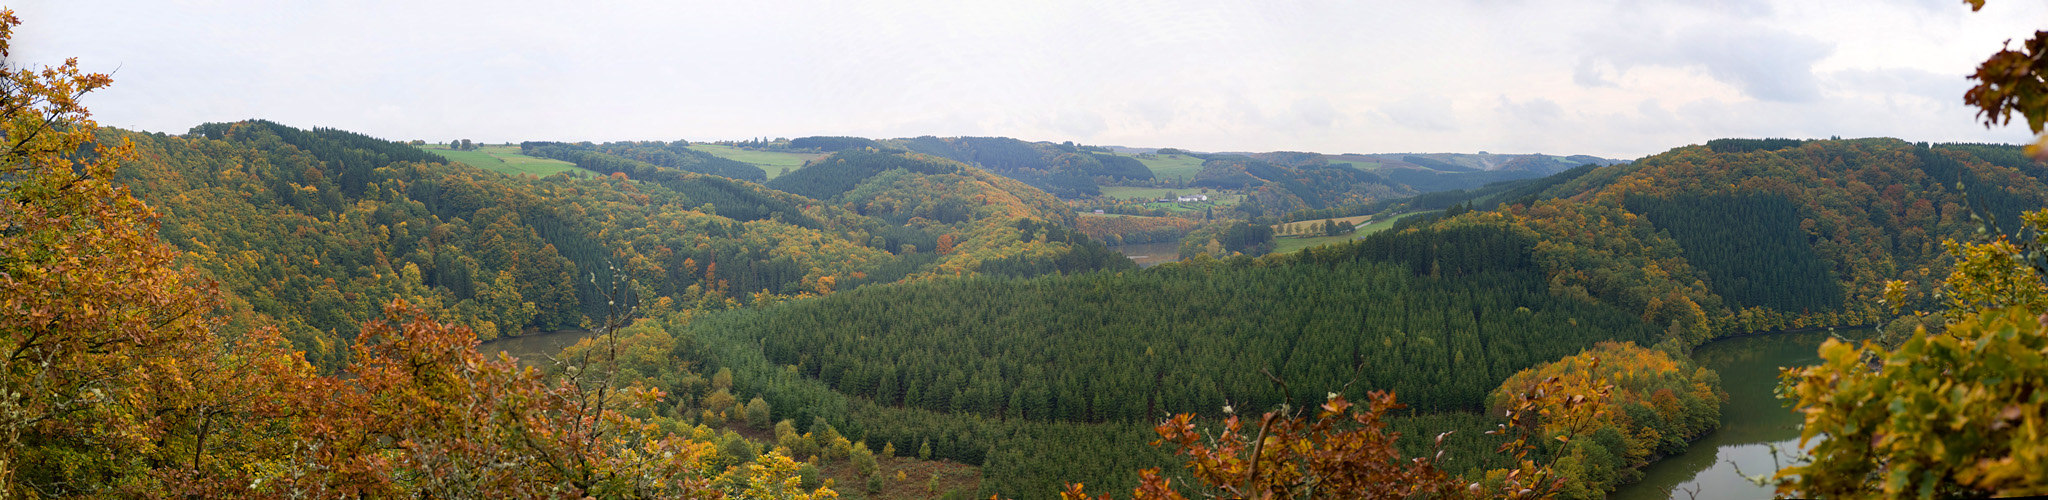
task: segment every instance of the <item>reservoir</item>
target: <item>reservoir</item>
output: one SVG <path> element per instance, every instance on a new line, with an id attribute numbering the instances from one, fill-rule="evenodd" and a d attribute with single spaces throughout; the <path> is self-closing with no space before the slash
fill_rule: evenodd
<path id="1" fill-rule="evenodd" d="M 1655 500 L 1696 498 L 1700 500 L 1771 499 L 1774 490 L 1750 483 L 1742 476 L 1771 475 L 1781 466 L 1789 463 L 1788 455 L 1796 448 L 1802 419 L 1774 396 L 1779 368 L 1808 366 L 1819 363 L 1817 348 L 1831 333 L 1824 331 L 1752 336 L 1713 342 L 1696 349 L 1694 359 L 1702 365 L 1718 372 L 1729 399 L 1722 407 L 1720 429 L 1692 443 L 1684 454 L 1665 458 L 1646 467 L 1643 481 L 1619 487 L 1610 498 L 1625 500 Z M 1837 330 L 1835 334 L 1854 341 L 1871 337 L 1874 329 Z M 1772 444 L 1782 451 L 1773 457 Z"/>

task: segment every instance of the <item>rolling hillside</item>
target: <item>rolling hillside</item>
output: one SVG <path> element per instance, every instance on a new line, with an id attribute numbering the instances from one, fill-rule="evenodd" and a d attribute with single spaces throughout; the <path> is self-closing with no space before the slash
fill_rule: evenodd
<path id="1" fill-rule="evenodd" d="M 675 333 L 682 337 L 756 343 L 761 347 L 679 355 L 692 360 L 795 371 L 775 376 L 777 406 L 831 407 L 846 427 L 896 440 L 943 440 L 951 458 L 983 464 L 995 491 L 1041 491 L 1061 480 L 1125 481 L 1078 471 L 1102 465 L 1032 459 L 1054 449 L 1051 455 L 1144 459 L 1101 451 L 1105 441 L 1140 447 L 1121 427 L 1163 412 L 1211 413 L 1225 403 L 1255 407 L 1332 392 L 1393 389 L 1429 413 L 1430 431 L 1490 428 L 1475 398 L 1516 371 L 1615 339 L 1678 353 L 1719 335 L 1812 326 L 1869 324 L 1884 317 L 1875 296 L 1883 278 L 1926 278 L 1912 269 L 1939 265 L 1937 239 L 1967 237 L 1970 206 L 1991 214 L 2044 205 L 2048 190 L 2036 176 L 2044 170 L 1995 147 L 1861 140 L 1808 142 L 1767 149 L 1726 142 L 1680 148 L 1630 164 L 1584 166 L 1551 178 L 1514 184 L 1484 195 L 1507 200 L 1490 210 L 1453 209 L 1354 241 L 1261 258 L 1205 259 L 1136 271 L 1016 280 L 990 277 L 877 287 L 755 312 L 717 316 Z M 1490 467 L 1484 442 L 1456 441 L 1470 467 Z M 1047 425 L 1096 436 L 1084 444 L 1043 440 Z M 1256 375 L 1262 368 L 1286 380 L 1285 392 Z M 1514 337 L 1555 327 L 1559 333 Z M 1247 176 L 1257 165 L 1237 160 Z"/>
<path id="2" fill-rule="evenodd" d="M 970 274 L 984 268 L 1019 275 L 1131 265 L 1084 238 L 1061 237 L 1071 219 L 1047 194 L 962 166 L 940 182 L 956 185 L 943 196 L 922 193 L 924 177 L 899 175 L 887 183 L 865 183 L 862 200 L 941 204 L 971 215 L 939 225 L 881 214 L 874 216 L 724 177 L 685 172 L 629 159 L 612 159 L 613 175 L 590 178 L 511 176 L 452 163 L 410 146 L 332 129 L 303 130 L 263 121 L 203 124 L 184 136 L 105 131 L 106 138 L 134 140 L 140 157 L 123 168 L 123 182 L 164 214 L 162 234 L 232 292 L 245 325 L 276 324 L 319 365 L 333 367 L 347 356 L 339 347 L 390 298 L 407 298 L 443 320 L 474 327 L 484 338 L 571 327 L 606 310 L 607 292 L 642 301 L 662 300 L 676 307 L 716 309 L 934 274 Z M 1003 195 L 1000 208 L 982 206 L 996 194 Z"/>
<path id="3" fill-rule="evenodd" d="M 1972 212 L 2001 221 L 2010 231 L 2019 211 L 2048 206 L 2048 190 L 2042 165 L 2021 159 L 2016 146 L 1913 144 L 1891 138 L 1817 141 L 1720 140 L 1671 150 L 1630 164 L 1594 168 L 1497 210 L 1466 215 L 1466 221 L 1529 226 L 1562 250 L 1550 269 L 1559 293 L 1586 293 L 1661 317 L 1676 303 L 1680 309 L 1700 306 L 1716 332 L 1726 333 L 1826 325 L 1873 324 L 1885 316 L 1879 305 L 1885 280 L 1902 279 L 1911 282 L 1921 300 L 1929 300 L 1946 268 L 1941 241 L 1973 236 Z M 1633 232 L 1643 247 L 1629 248 L 1585 235 Z M 1636 268 L 1660 258 L 1665 264 L 1654 271 L 1629 270 L 1609 258 L 1631 260 Z"/>
<path id="4" fill-rule="evenodd" d="M 558 160 L 521 155 L 518 148 L 509 146 L 483 146 L 467 151 L 451 149 L 440 145 L 427 145 L 420 148 L 450 161 L 459 162 L 487 170 L 509 174 L 524 174 L 544 177 L 555 173 L 570 172 L 576 175 L 599 175 L 594 172 L 576 167 L 574 163 Z"/>

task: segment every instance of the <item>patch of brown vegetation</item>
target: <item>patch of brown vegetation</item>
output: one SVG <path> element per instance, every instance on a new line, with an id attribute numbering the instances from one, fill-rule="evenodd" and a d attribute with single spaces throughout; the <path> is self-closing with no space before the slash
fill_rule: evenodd
<path id="1" fill-rule="evenodd" d="M 834 461 L 820 465 L 821 472 L 835 482 L 834 489 L 845 499 L 873 499 L 878 500 L 943 498 L 950 492 L 957 492 L 953 498 L 975 498 L 974 494 L 980 487 L 982 476 L 979 467 L 946 460 L 918 460 L 914 458 L 877 456 L 879 467 L 875 475 L 882 478 L 882 490 L 873 494 L 867 491 L 867 479 L 859 476 L 850 461 Z M 934 476 L 938 487 L 930 488 Z M 900 471 L 903 479 L 897 479 Z"/>

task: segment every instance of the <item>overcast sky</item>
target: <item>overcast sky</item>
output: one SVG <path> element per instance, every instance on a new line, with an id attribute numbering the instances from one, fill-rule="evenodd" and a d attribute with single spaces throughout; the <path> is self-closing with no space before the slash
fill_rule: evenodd
<path id="1" fill-rule="evenodd" d="M 114 73 L 116 84 L 86 101 L 102 125 L 181 134 L 197 123 L 262 118 L 300 127 L 334 127 L 397 140 L 705 140 L 832 135 L 876 137 L 990 135 L 1091 144 L 1241 151 L 1551 153 L 1633 158 L 1719 137 L 1895 136 L 1911 140 L 2017 142 L 2029 139 L 2023 126 L 1986 130 L 1961 102 L 1970 71 L 2002 43 L 2048 27 L 2048 6 L 2037 0 L 1995 0 L 1975 14 L 1959 0 L 1658 1 L 1459 0 L 1306 2 L 1106 1 L 923 2 L 623 1 L 17 0 L 9 3 L 23 21 L 13 44 L 13 63 L 44 64 L 75 55 L 87 69 Z"/>

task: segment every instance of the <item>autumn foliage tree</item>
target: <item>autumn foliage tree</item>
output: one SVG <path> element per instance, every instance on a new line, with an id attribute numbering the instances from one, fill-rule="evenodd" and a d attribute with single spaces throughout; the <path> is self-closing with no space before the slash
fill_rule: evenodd
<path id="1" fill-rule="evenodd" d="M 2048 73 L 2048 53 L 2048 31 L 2037 31 L 2031 39 L 2022 42 L 2020 50 L 2003 49 L 1986 59 L 1972 76 L 1979 84 L 1965 93 L 1964 102 L 1979 109 L 1979 116 L 1987 127 L 2009 124 L 2013 113 L 2020 114 L 2032 132 L 2040 135 L 2048 124 L 2048 79 L 2043 79 Z M 2048 143 L 2048 136 L 2042 136 L 2041 140 L 2027 148 L 2027 152 L 2039 159 L 2044 155 L 2043 145 Z M 1983 9 L 1985 0 L 1964 0 L 1974 11 Z"/>
<path id="2" fill-rule="evenodd" d="M 1921 326 L 1894 347 L 1871 341 L 1857 345 L 1831 340 L 1820 346 L 1821 364 L 1784 371 L 1778 392 L 1805 417 L 1799 444 L 1810 455 L 1772 476 L 1780 496 L 1898 498 L 2006 497 L 2048 494 L 2048 390 L 2048 357 L 2048 290 L 2040 257 L 2048 242 L 2048 211 L 2033 211 L 2022 217 L 2033 239 L 2016 241 L 1991 227 L 1989 216 L 1971 215 L 1985 226 L 1986 239 L 1945 245 L 1956 264 L 1940 290 L 1946 301 L 1939 332 Z M 2010 113 L 2021 113 L 2036 134 L 2048 118 L 2048 65 L 2040 57 L 2048 46 L 2048 31 L 2040 31 L 2020 51 L 2002 50 L 1983 63 L 1974 77 L 1981 83 L 1964 97 L 1978 109 L 1987 126 L 2010 122 Z M 1886 287 L 1886 301 L 1899 305 L 1910 285 L 1895 281 Z M 1983 7 L 1983 0 L 1968 0 L 1974 9 Z M 2040 143 L 2027 148 L 2038 159 Z"/>
<path id="3" fill-rule="evenodd" d="M 2039 353 L 2048 351 L 2048 284 L 2034 259 L 2048 239 L 2016 243 L 1999 234 L 1988 241 L 1948 244 L 1957 263 L 1942 287 L 1947 306 L 1938 332 L 1921 326 L 1895 346 L 1872 341 L 1858 345 L 1829 339 L 1820 348 L 1821 364 L 1785 371 L 1778 392 L 1805 416 L 1800 445 L 1810 456 L 1773 476 L 1780 494 L 1903 498 L 2048 495 L 2048 407 L 2048 394 L 2041 391 L 2048 363 Z M 2037 234 L 2048 227 L 2048 210 L 2026 214 L 2025 223 Z"/>
<path id="4" fill-rule="evenodd" d="M 658 390 L 602 384 L 576 377 L 549 378 L 506 357 L 487 358 L 477 352 L 474 332 L 425 318 L 418 309 L 397 300 L 386 308 L 387 319 L 370 323 L 356 341 L 357 360 L 346 370 L 351 377 L 321 377 L 306 387 L 308 418 L 298 419 L 294 434 L 307 444 L 305 452 L 269 464 L 251 481 L 253 493 L 293 496 L 397 497 L 402 496 L 457 497 L 486 490 L 496 496 L 522 498 L 592 495 L 609 498 L 714 498 L 706 463 L 714 454 L 713 445 L 667 433 L 625 414 L 651 405 L 663 395 Z"/>
<path id="5" fill-rule="evenodd" d="M 1630 343 L 1603 342 L 1584 352 L 1517 373 L 1503 382 L 1491 399 L 1497 412 L 1533 401 L 1539 411 L 1534 425 L 1527 429 L 1550 448 L 1558 475 L 1567 481 L 1559 495 L 1566 498 L 1601 498 L 1616 485 L 1639 478 L 1638 470 L 1656 457 L 1683 452 L 1688 442 L 1718 427 L 1722 395 L 1717 374 L 1664 351 L 1642 348 Z"/>
<path id="6" fill-rule="evenodd" d="M 1314 409 L 1280 408 L 1263 414 L 1253 423 L 1233 414 L 1223 419 L 1220 431 L 1204 431 L 1192 414 L 1180 414 L 1159 424 L 1155 430 L 1161 438 L 1153 444 L 1175 446 L 1195 484 L 1176 487 L 1157 467 L 1139 472 L 1143 482 L 1131 492 L 1134 499 L 1239 498 L 1397 499 L 1414 498 L 1473 498 L 1528 499 L 1553 497 L 1565 483 L 1547 467 L 1529 459 L 1535 443 L 1522 428 L 1533 424 L 1533 416 L 1548 411 L 1534 396 L 1521 399 L 1507 412 L 1510 421 L 1491 433 L 1514 434 L 1515 438 L 1500 445 L 1499 452 L 1513 455 L 1516 469 L 1495 471 L 1483 482 L 1466 481 L 1439 468 L 1446 433 L 1436 436 L 1437 452 L 1430 456 L 1404 458 L 1394 444 L 1402 435 L 1384 429 L 1388 412 L 1404 408 L 1391 392 L 1373 391 L 1364 405 L 1357 405 L 1334 393 Z M 1082 484 L 1069 483 L 1061 495 L 1064 500 L 1111 499 L 1107 494 L 1091 498 Z M 1556 409 L 1573 410 L 1586 401 L 1582 397 Z"/>
<path id="7" fill-rule="evenodd" d="M 2021 246 L 2001 240 L 1950 245 L 1958 261 L 1944 288 L 1951 301 L 1943 331 L 1934 333 L 1923 327 L 1893 348 L 1873 341 L 1855 345 L 1830 339 L 1820 347 L 1821 364 L 1785 371 L 1778 393 L 1805 416 L 1800 446 L 1811 454 L 1803 461 L 1778 471 L 1773 479 L 1781 494 L 1807 496 L 1931 497 L 2016 496 L 2048 494 L 2048 392 L 2041 391 L 2048 369 L 2048 308 L 2042 274 L 2026 262 Z M 2048 228 L 2048 211 L 2030 213 L 2026 221 L 2036 232 Z M 2036 250 L 2048 242 L 2038 240 L 2025 246 Z"/>
<path id="8" fill-rule="evenodd" d="M 429 319 L 421 308 L 400 300 L 387 303 L 381 319 L 365 322 L 342 373 L 323 375 L 273 326 L 227 329 L 221 291 L 179 260 L 187 258 L 160 238 L 156 213 L 114 179 L 135 152 L 128 141 L 101 141 L 79 97 L 110 84 L 107 76 L 81 72 L 75 61 L 35 71 L 0 65 L 0 497 L 469 498 L 710 498 L 746 494 L 750 484 L 787 483 L 788 458 L 763 468 L 714 469 L 714 446 L 645 416 L 664 393 L 619 381 L 616 344 L 556 377 L 479 353 L 476 332 Z M 17 21 L 11 11 L 0 9 L 0 56 Z M 614 332 L 630 314 L 615 314 L 598 330 Z M 711 483 L 720 476 L 733 484 L 728 492 Z M 830 489 L 813 489 L 807 495 L 830 497 Z"/>
<path id="9" fill-rule="evenodd" d="M 181 384 L 167 379 L 186 372 L 180 362 L 204 358 L 212 343 L 210 311 L 220 302 L 201 288 L 190 270 L 173 263 L 178 253 L 155 238 L 155 214 L 111 180 L 128 151 L 125 144 L 94 145 L 94 124 L 78 98 L 111 82 L 107 75 L 82 72 L 74 59 L 41 70 L 0 65 L 0 181 L 0 496 L 59 495 L 91 491 L 107 479 L 157 465 L 116 459 L 125 449 L 158 459 L 180 412 L 160 413 L 153 410 L 181 405 L 152 395 L 160 384 Z M 0 10 L 0 57 L 7 56 L 12 28 L 19 23 L 10 10 Z"/>

